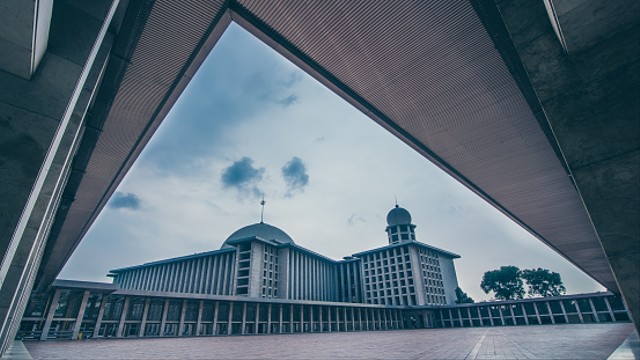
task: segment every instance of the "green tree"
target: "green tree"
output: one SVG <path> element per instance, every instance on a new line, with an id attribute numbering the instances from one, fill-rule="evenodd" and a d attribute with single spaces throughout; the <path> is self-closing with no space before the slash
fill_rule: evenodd
<path id="1" fill-rule="evenodd" d="M 455 290 L 455 294 L 457 299 L 455 302 L 458 304 L 470 303 L 474 303 L 474 300 L 470 297 L 459 287 L 458 286 Z"/>
<path id="2" fill-rule="evenodd" d="M 485 293 L 493 292 L 496 299 L 507 300 L 518 299 L 522 299 L 525 293 L 521 276 L 521 272 L 519 268 L 515 266 L 503 266 L 499 269 L 485 272 L 480 286 Z"/>
<path id="3" fill-rule="evenodd" d="M 544 297 L 553 296 L 558 296 L 567 292 L 564 286 L 559 273 L 553 272 L 547 269 L 538 268 L 536 269 L 526 269 L 521 272 L 521 276 L 527 283 L 529 295 L 534 296 L 539 295 Z"/>

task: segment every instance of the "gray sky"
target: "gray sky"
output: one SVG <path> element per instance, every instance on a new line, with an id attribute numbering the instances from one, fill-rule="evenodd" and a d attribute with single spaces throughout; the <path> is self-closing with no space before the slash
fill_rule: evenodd
<path id="1" fill-rule="evenodd" d="M 505 265 L 515 265 L 521 268 L 543 267 L 560 273 L 569 293 L 591 292 L 605 289 L 514 223 L 351 106 L 238 26 L 232 24 L 202 66 L 73 255 L 59 277 L 78 280 L 111 281 L 104 276 L 109 270 L 155 260 L 217 249 L 234 230 L 260 220 L 260 198 L 266 197 L 265 221 L 284 230 L 300 245 L 335 259 L 386 244 L 385 219 L 397 196 L 399 205 L 410 211 L 416 228 L 417 240 L 460 254 L 462 258 L 455 261 L 459 284 L 474 300 L 490 299 L 479 287 L 483 272 Z"/>

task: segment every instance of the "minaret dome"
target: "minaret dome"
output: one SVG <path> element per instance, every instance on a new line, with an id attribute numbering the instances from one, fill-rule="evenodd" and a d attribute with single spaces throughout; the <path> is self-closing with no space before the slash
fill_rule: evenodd
<path id="1" fill-rule="evenodd" d="M 387 226 L 385 230 L 388 235 L 388 239 L 390 244 L 402 242 L 415 241 L 415 228 L 416 226 L 411 223 L 412 219 L 410 213 L 405 209 L 397 205 L 387 214 Z"/>

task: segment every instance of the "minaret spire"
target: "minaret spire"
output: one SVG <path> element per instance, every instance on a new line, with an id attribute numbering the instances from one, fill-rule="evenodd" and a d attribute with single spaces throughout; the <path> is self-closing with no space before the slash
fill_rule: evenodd
<path id="1" fill-rule="evenodd" d="M 264 217 L 264 207 L 266 203 L 265 199 L 264 198 L 264 194 L 263 197 L 261 201 L 260 200 L 261 210 L 261 214 L 260 223 L 263 223 Z"/>

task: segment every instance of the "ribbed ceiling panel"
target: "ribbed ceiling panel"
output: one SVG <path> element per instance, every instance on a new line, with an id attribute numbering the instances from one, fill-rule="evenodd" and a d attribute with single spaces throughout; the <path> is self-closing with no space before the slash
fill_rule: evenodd
<path id="1" fill-rule="evenodd" d="M 239 0 L 242 7 L 255 18 L 245 19 L 259 29 L 264 26 L 275 32 L 296 49 L 310 58 L 306 65 L 331 73 L 337 80 L 331 85 L 352 90 L 387 118 L 378 121 L 391 121 L 413 137 L 418 148 L 427 149 L 441 159 L 445 166 L 456 171 L 499 208 L 522 223 L 610 289 L 617 289 L 608 264 L 577 193 L 565 171 L 503 60 L 470 3 L 466 1 L 411 1 L 355 0 L 331 2 L 288 0 L 275 1 Z"/>
<path id="2" fill-rule="evenodd" d="M 244 21 L 263 38 L 270 37 L 292 61 L 314 71 L 314 75 L 386 127 L 397 129 L 403 139 L 556 249 L 611 290 L 617 288 L 606 259 L 575 189 L 487 32 L 470 3 L 462 0 L 415 1 L 361 0 L 325 1 L 279 0 L 198 1 L 158 0 L 154 4 L 118 90 L 76 196 L 57 241 L 75 245 L 101 208 L 161 120 L 156 114 L 167 109 L 162 103 L 175 101 L 175 85 L 214 20 L 230 5 L 236 17 Z M 53 252 L 70 251 L 68 246 L 57 246 Z M 116 74 L 107 72 L 104 83 Z M 117 43 L 114 52 L 120 56 L 120 47 Z M 48 273 L 58 273 L 54 266 Z"/>
<path id="3" fill-rule="evenodd" d="M 68 256 L 95 218 L 150 136 L 147 132 L 156 128 L 163 119 L 156 116 L 167 100 L 175 91 L 175 86 L 199 50 L 200 46 L 224 11 L 224 1 L 211 1 L 157 0 L 154 4 L 136 46 L 104 123 L 101 134 L 97 142 L 71 207 L 57 239 L 58 244 L 45 259 L 45 277 L 57 276 Z M 115 73 L 106 73 L 105 78 L 113 77 Z M 43 282 L 54 279 L 44 278 Z"/>

